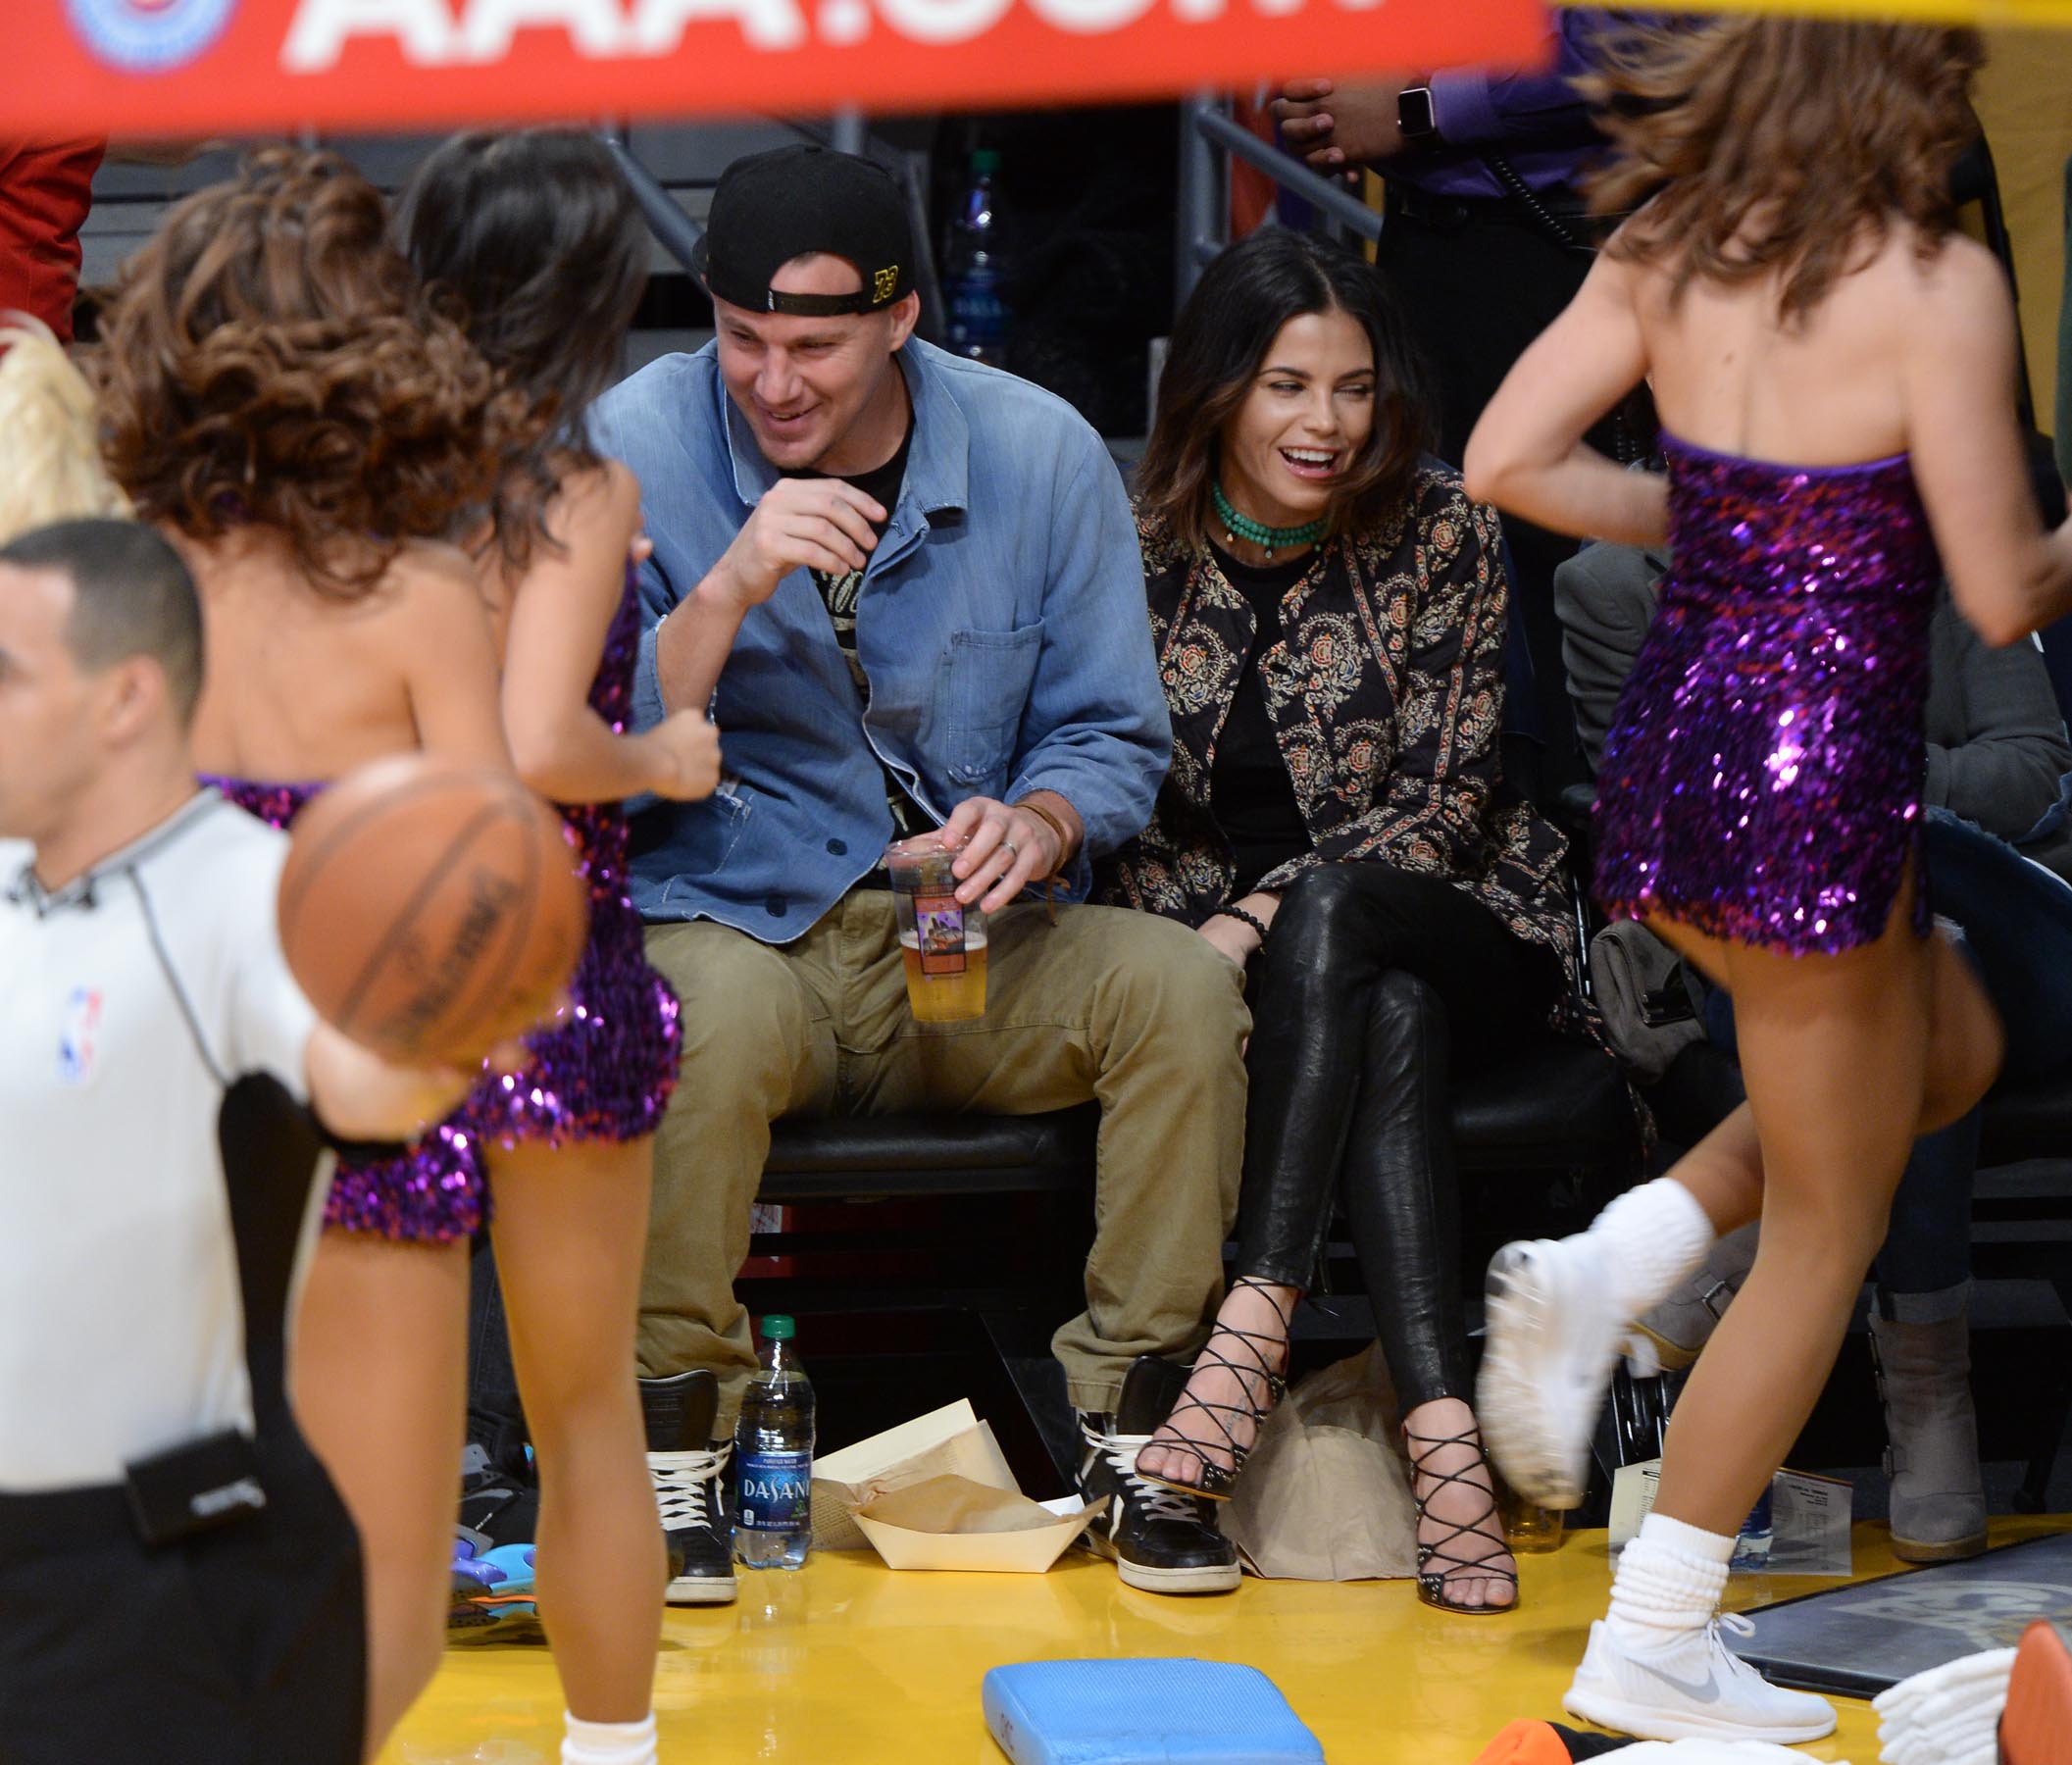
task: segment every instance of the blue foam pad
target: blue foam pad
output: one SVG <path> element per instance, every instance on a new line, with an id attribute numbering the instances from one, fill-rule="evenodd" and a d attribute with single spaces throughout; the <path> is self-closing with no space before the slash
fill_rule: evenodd
<path id="1" fill-rule="evenodd" d="M 1268 1677 L 1251 1667 L 1187 1658 L 1034 1661 L 993 1668 L 984 1676 L 983 1702 L 987 1729 L 1015 1765 L 1324 1765 L 1324 1750 Z"/>

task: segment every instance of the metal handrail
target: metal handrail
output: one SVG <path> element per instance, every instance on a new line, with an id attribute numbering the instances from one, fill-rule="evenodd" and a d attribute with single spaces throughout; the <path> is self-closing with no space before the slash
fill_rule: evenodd
<path id="1" fill-rule="evenodd" d="M 693 253 L 705 229 L 682 209 L 648 169 L 630 151 L 622 130 L 604 127 L 597 131 L 628 182 L 657 241 L 686 272 L 693 269 Z"/>
<path id="2" fill-rule="evenodd" d="M 1371 243 L 1380 241 L 1384 219 L 1343 186 L 1238 125 L 1225 112 L 1225 97 L 1201 93 L 1182 105 L 1178 213 L 1177 297 L 1185 303 L 1204 269 L 1227 245 L 1229 221 L 1229 170 L 1232 160 L 1242 161 L 1318 209 L 1339 229 Z"/>
<path id="3" fill-rule="evenodd" d="M 600 140 L 607 146 L 632 192 L 657 241 L 686 272 L 694 272 L 693 254 L 706 228 L 684 212 L 650 171 L 632 152 L 624 128 L 608 125 L 595 130 Z M 863 112 L 851 109 L 838 112 L 829 122 L 829 145 L 838 151 L 862 156 L 868 147 L 868 124 Z"/>

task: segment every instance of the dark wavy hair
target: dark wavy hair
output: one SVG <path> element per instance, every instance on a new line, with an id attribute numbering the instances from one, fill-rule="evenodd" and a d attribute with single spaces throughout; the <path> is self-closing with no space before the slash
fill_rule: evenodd
<path id="1" fill-rule="evenodd" d="M 1614 237 L 1607 249 L 1632 262 L 1675 265 L 1674 296 L 1698 278 L 1733 284 L 1783 272 L 1782 317 L 1802 316 L 1887 237 L 1895 216 L 1913 224 L 1931 253 L 1956 225 L 1951 169 L 1980 131 L 1969 94 L 1985 51 L 1976 30 L 1750 16 L 1611 33 L 1602 45 L 1604 72 L 1581 83 L 1605 108 L 1600 119 L 1618 151 L 1592 184 L 1592 205 L 1608 215 L 1647 206 Z"/>
<path id="2" fill-rule="evenodd" d="M 255 524 L 286 534 L 298 566 L 319 592 L 349 600 L 371 591 L 407 541 L 450 537 L 461 516 L 492 494 L 499 460 L 536 426 L 521 400 L 507 392 L 456 324 L 434 311 L 388 233 L 388 210 L 379 191 L 334 155 L 273 147 L 249 157 L 234 178 L 182 200 L 125 269 L 103 312 L 101 338 L 86 360 L 100 399 L 103 456 L 139 514 L 204 542 Z"/>
<path id="3" fill-rule="evenodd" d="M 1362 259 L 1329 241 L 1278 227 L 1266 227 L 1232 246 L 1210 264 L 1174 324 L 1149 438 L 1136 478 L 1140 515 L 1163 520 L 1191 552 L 1206 546 L 1223 424 L 1243 403 L 1275 338 L 1286 324 L 1298 316 L 1343 311 L 1361 326 L 1372 343 L 1376 375 L 1374 428 L 1350 464 L 1329 513 L 1335 532 L 1379 527 L 1407 502 L 1421 459 L 1436 442 L 1425 370 L 1384 277 Z"/>
<path id="4" fill-rule="evenodd" d="M 406 199 L 408 252 L 429 290 L 464 324 L 480 354 L 538 413 L 541 428 L 530 443 L 507 459 L 493 507 L 495 534 L 508 569 L 523 570 L 537 539 L 546 538 L 545 512 L 567 472 L 598 464 L 583 428 L 588 408 L 614 378 L 623 341 L 648 278 L 649 236 L 637 202 L 607 148 L 594 136 L 568 130 L 540 129 L 505 134 L 477 130 L 449 140 L 423 165 Z"/>

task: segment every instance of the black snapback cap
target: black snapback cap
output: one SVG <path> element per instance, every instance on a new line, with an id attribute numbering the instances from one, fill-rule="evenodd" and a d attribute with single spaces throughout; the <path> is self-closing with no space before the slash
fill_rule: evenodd
<path id="1" fill-rule="evenodd" d="M 877 312 L 904 297 L 914 286 L 914 248 L 905 200 L 889 173 L 872 161 L 814 145 L 780 148 L 738 160 L 726 170 L 715 188 L 706 230 L 695 250 L 693 268 L 713 297 L 750 311 L 809 317 Z M 771 280 L 784 263 L 809 254 L 832 254 L 854 264 L 862 279 L 859 290 L 842 295 L 787 293 L 771 288 Z"/>

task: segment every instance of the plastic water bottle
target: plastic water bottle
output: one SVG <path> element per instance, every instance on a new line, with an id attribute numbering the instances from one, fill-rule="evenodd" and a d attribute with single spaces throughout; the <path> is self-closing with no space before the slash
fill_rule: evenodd
<path id="1" fill-rule="evenodd" d="M 1003 367 L 1011 317 L 1002 299 L 1002 214 L 995 185 L 1002 161 L 996 151 L 981 150 L 972 153 L 970 176 L 950 229 L 945 256 L 944 290 L 948 313 L 948 346 L 956 355 Z"/>
<path id="2" fill-rule="evenodd" d="M 806 1561 L 811 1541 L 811 1471 L 815 1437 L 814 1391 L 794 1349 L 795 1324 L 789 1316 L 770 1315 L 761 1322 L 760 1369 L 744 1395 L 734 1440 L 736 1557 L 751 1568 L 798 1569 Z"/>
<path id="3" fill-rule="evenodd" d="M 1739 1533 L 1729 1567 L 1735 1571 L 1760 1573 L 1768 1569 L 1774 1538 L 1773 1485 L 1766 1487 Z"/>

